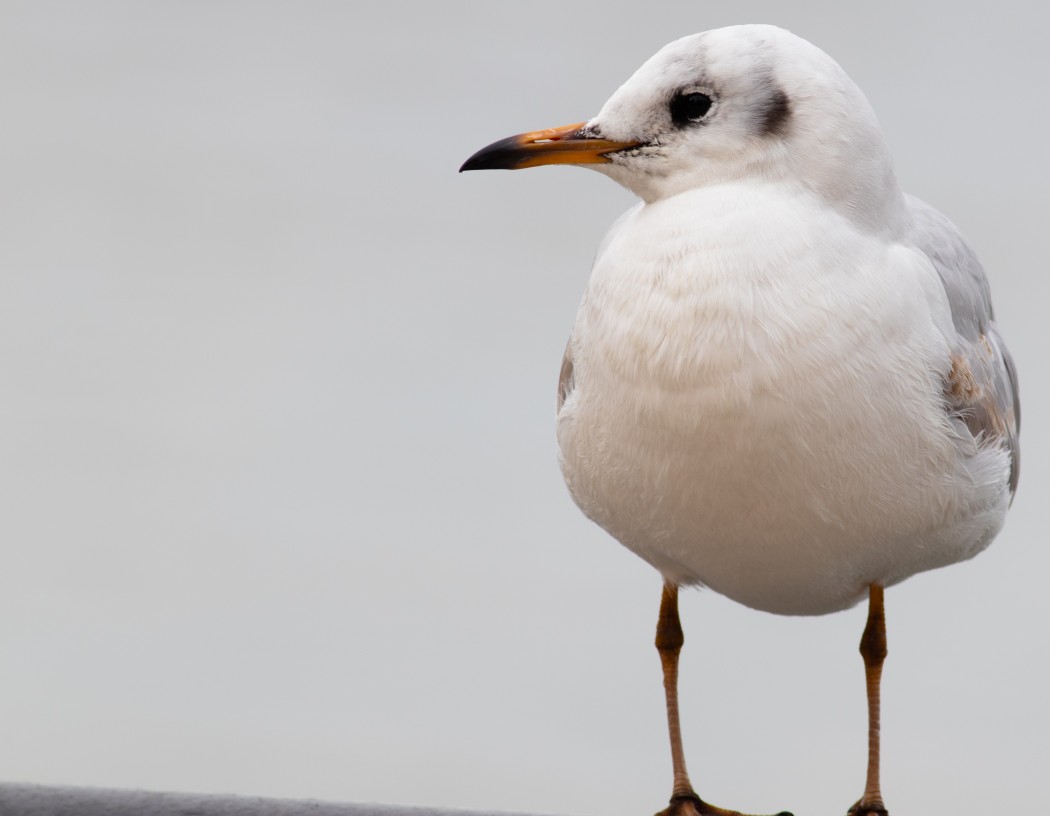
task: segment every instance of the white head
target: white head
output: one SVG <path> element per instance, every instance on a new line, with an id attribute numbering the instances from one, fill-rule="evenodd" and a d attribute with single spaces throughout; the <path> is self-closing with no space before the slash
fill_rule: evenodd
<path id="1" fill-rule="evenodd" d="M 586 123 L 513 137 L 483 149 L 464 165 L 464 169 L 531 166 L 548 163 L 584 164 L 606 174 L 650 203 L 702 186 L 744 179 L 793 184 L 810 190 L 862 225 L 881 228 L 894 221 L 892 215 L 901 205 L 901 196 L 877 119 L 861 91 L 829 56 L 803 39 L 775 26 L 745 25 L 714 30 L 680 39 L 661 49 L 612 95 L 597 115 Z"/>

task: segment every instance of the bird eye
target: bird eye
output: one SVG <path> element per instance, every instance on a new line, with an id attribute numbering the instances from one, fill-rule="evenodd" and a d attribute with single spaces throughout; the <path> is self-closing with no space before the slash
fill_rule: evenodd
<path id="1" fill-rule="evenodd" d="M 670 110 L 673 122 L 680 126 L 699 121 L 707 114 L 712 105 L 712 98 L 704 93 L 696 92 L 677 94 L 670 103 Z"/>

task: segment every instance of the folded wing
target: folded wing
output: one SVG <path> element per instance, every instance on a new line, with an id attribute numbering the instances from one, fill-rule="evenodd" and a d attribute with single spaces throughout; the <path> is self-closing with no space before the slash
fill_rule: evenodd
<path id="1" fill-rule="evenodd" d="M 995 323 L 987 277 L 975 253 L 948 219 L 932 207 L 913 197 L 907 197 L 914 218 L 909 240 L 930 258 L 945 289 L 957 335 L 946 368 L 944 383 L 945 406 L 953 422 L 971 435 L 978 445 L 999 445 L 1009 452 L 1011 459 L 1010 486 L 1011 495 L 1015 492 L 1019 475 L 1019 445 L 1020 411 L 1017 376 L 1013 361 Z"/>

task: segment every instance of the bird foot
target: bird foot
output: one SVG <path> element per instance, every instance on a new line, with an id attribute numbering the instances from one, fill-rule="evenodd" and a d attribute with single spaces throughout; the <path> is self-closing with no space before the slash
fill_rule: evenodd
<path id="1" fill-rule="evenodd" d="M 668 807 L 654 816 L 747 816 L 735 810 L 729 810 L 708 804 L 694 794 L 692 795 L 676 795 L 671 798 Z M 784 811 L 774 816 L 794 816 L 790 812 Z M 862 813 L 855 816 L 863 816 Z"/>
<path id="2" fill-rule="evenodd" d="M 888 816 L 888 812 L 882 801 L 877 801 L 870 803 L 865 803 L 861 799 L 848 810 L 847 816 Z"/>

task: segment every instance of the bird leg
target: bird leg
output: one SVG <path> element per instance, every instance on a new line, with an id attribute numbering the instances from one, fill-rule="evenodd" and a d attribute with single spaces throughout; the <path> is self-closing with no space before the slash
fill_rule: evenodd
<path id="1" fill-rule="evenodd" d="M 669 806 L 655 816 L 745 816 L 738 812 L 713 806 L 700 799 L 693 789 L 686 769 L 678 706 L 677 683 L 679 655 L 684 641 L 678 610 L 678 586 L 668 582 L 664 584 L 655 642 L 662 664 L 673 769 L 673 788 Z M 789 813 L 782 812 L 776 816 L 793 816 Z"/>
<path id="2" fill-rule="evenodd" d="M 686 770 L 679 715 L 677 683 L 679 655 L 684 641 L 678 610 L 678 587 L 670 583 L 664 583 L 655 642 L 661 660 L 673 767 L 673 779 L 672 804 L 676 798 L 697 798 L 693 790 Z"/>
<path id="3" fill-rule="evenodd" d="M 883 663 L 887 653 L 887 640 L 882 585 L 872 584 L 870 588 L 868 619 L 860 644 L 860 650 L 865 666 L 869 724 L 868 733 L 868 763 L 866 784 L 863 797 L 848 811 L 848 816 L 887 816 L 887 811 L 883 801 L 880 786 L 880 687 Z"/>

